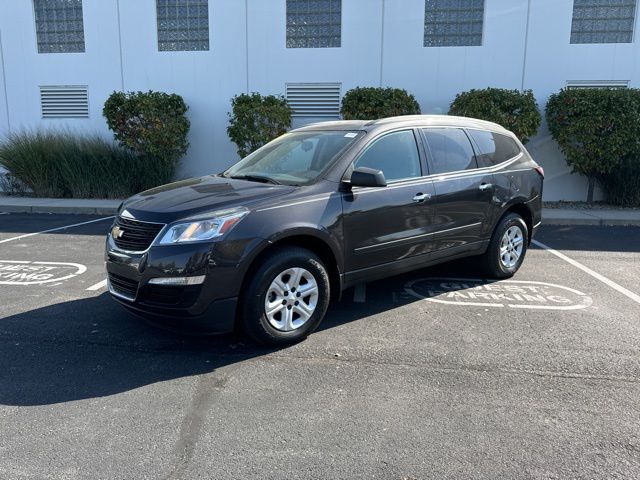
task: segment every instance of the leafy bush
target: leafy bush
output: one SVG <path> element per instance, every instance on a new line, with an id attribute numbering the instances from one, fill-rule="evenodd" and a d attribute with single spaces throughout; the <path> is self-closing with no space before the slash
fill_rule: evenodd
<path id="1" fill-rule="evenodd" d="M 474 89 L 458 94 L 450 107 L 449 115 L 477 118 L 499 124 L 511 131 L 524 143 L 537 133 L 541 123 L 541 115 L 532 90 L 523 91 L 492 88 L 478 90 Z"/>
<path id="2" fill-rule="evenodd" d="M 188 108 L 180 95 L 160 92 L 139 92 L 113 92 L 106 101 L 103 110 L 103 115 L 106 119 L 108 126 L 114 133 L 115 139 L 124 147 L 130 150 L 139 156 L 154 159 L 161 169 L 170 169 L 175 172 L 178 160 L 186 153 L 188 146 L 187 136 L 190 127 L 190 123 L 186 116 Z"/>
<path id="3" fill-rule="evenodd" d="M 620 166 L 610 173 L 600 176 L 600 182 L 607 196 L 607 202 L 616 205 L 630 207 L 640 207 L 640 156 L 635 156 L 625 159 Z"/>
<path id="4" fill-rule="evenodd" d="M 344 96 L 342 100 L 341 113 L 343 119 L 373 120 L 388 117 L 417 114 L 421 113 L 420 107 L 414 96 L 410 94 L 404 89 L 392 88 L 370 87 L 357 87 L 348 91 Z"/>
<path id="5" fill-rule="evenodd" d="M 143 190 L 171 181 L 173 173 L 172 169 L 160 168 L 157 162 L 149 157 L 138 157 L 133 153 L 97 135 L 80 136 L 64 131 L 26 131 L 21 133 L 11 134 L 4 142 L 0 143 L 0 163 L 21 186 L 32 191 L 33 195 L 41 197 L 104 198 L 123 198 Z"/>
<path id="6" fill-rule="evenodd" d="M 243 158 L 275 138 L 283 134 L 291 127 L 292 111 L 284 98 L 272 95 L 264 96 L 258 93 L 236 95 L 231 99 L 232 113 L 229 113 L 230 120 L 227 132 L 230 138 L 237 146 L 237 151 L 240 157 Z"/>
<path id="7" fill-rule="evenodd" d="M 553 138 L 557 141 L 569 164 L 575 172 L 585 175 L 589 178 L 589 187 L 587 197 L 588 202 L 593 202 L 593 193 L 596 179 L 613 174 L 630 158 L 640 156 L 640 90 L 634 89 L 564 89 L 550 97 L 546 110 L 547 121 Z"/>

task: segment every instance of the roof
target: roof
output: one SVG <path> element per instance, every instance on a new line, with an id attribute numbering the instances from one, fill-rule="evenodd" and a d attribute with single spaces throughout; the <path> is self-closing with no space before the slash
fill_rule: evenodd
<path id="1" fill-rule="evenodd" d="M 381 127 L 408 126 L 451 126 L 469 128 L 476 128 L 501 132 L 508 132 L 505 128 L 495 123 L 477 119 L 462 117 L 443 115 L 407 115 L 367 121 L 359 120 L 344 120 L 314 123 L 298 129 L 296 131 L 319 130 L 373 130 Z"/>

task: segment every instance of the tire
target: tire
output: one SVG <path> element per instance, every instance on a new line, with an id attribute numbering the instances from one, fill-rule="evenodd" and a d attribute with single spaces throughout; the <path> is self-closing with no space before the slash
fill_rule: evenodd
<path id="1" fill-rule="evenodd" d="M 503 279 L 512 277 L 518 270 L 522 264 L 526 254 L 528 245 L 528 229 L 526 223 L 518 214 L 512 213 L 508 213 L 500 220 L 493 233 L 488 247 L 486 252 L 482 258 L 482 266 L 485 273 L 492 278 Z M 507 238 L 511 238 L 510 242 Z"/>
<path id="2" fill-rule="evenodd" d="M 240 323 L 244 332 L 256 342 L 266 345 L 284 345 L 298 342 L 304 339 L 318 327 L 324 317 L 330 301 L 330 283 L 327 271 L 321 260 L 313 252 L 297 247 L 287 247 L 277 251 L 264 260 L 252 274 L 240 303 Z"/>

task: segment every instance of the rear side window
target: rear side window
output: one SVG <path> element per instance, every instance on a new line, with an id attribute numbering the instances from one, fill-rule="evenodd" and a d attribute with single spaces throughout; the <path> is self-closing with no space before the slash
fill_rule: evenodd
<path id="1" fill-rule="evenodd" d="M 381 170 L 384 174 L 387 181 L 399 180 L 421 176 L 421 168 L 419 155 L 415 138 L 413 131 L 409 130 L 405 130 L 388 134 L 374 141 L 356 161 L 354 167 L 366 167 Z"/>
<path id="2" fill-rule="evenodd" d="M 497 165 L 511 159 L 516 156 L 522 151 L 514 140 L 508 136 L 487 131 L 477 130 L 468 130 L 469 135 L 473 138 L 478 150 L 477 159 L 480 167 L 487 167 Z"/>
<path id="3" fill-rule="evenodd" d="M 440 174 L 467 170 L 476 168 L 476 163 L 474 153 L 470 142 L 466 134 L 462 129 L 452 128 L 431 128 L 423 130 L 429 147 L 430 155 L 429 157 L 431 174 Z"/>

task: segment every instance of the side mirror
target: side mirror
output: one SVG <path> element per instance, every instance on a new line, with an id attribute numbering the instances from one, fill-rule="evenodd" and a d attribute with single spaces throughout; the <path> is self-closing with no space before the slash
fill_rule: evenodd
<path id="1" fill-rule="evenodd" d="M 351 186 L 368 187 L 386 187 L 387 183 L 383 171 L 366 167 L 359 167 L 354 170 L 351 175 L 350 182 Z"/>

